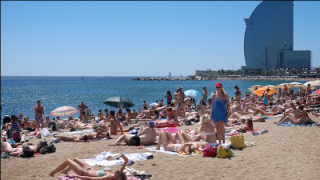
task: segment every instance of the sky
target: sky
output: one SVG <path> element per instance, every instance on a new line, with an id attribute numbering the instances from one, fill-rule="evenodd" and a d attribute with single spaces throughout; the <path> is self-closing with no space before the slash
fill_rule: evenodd
<path id="1" fill-rule="evenodd" d="M 13 1 L 1 1 L 1 76 L 155 76 L 167 76 L 171 70 L 172 76 L 185 76 L 194 74 L 196 70 L 240 69 L 245 63 L 243 47 L 246 24 L 243 19 L 249 18 L 253 11 L 261 1 L 182 1 L 176 2 L 142 1 L 132 2 L 94 1 L 68 1 L 42 1 Z M 294 50 L 312 50 L 312 67 L 320 67 L 320 1 L 294 1 Z"/>

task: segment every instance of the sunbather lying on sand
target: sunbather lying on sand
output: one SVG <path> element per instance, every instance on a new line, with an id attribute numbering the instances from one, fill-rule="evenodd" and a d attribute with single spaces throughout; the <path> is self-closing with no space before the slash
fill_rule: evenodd
<path id="1" fill-rule="evenodd" d="M 16 143 L 14 149 L 11 144 L 7 142 L 4 142 L 1 137 L 1 153 L 5 152 L 9 152 L 10 154 L 10 156 L 18 156 L 23 152 L 23 148 L 29 147 L 28 148 L 30 149 L 35 151 L 33 152 L 37 152 L 41 145 L 40 144 L 36 145 L 35 145 L 31 143 L 25 143 L 25 136 L 23 135 L 21 139 L 21 142 L 17 144 Z"/>
<path id="2" fill-rule="evenodd" d="M 61 172 L 66 174 L 71 170 L 75 172 L 77 174 L 73 176 L 84 180 L 97 180 L 101 179 L 106 180 L 125 180 L 127 179 L 126 175 L 123 171 L 127 165 L 128 161 L 127 157 L 122 154 L 121 156 L 124 160 L 124 162 L 119 171 L 114 172 L 110 171 L 100 170 L 96 170 L 88 164 L 82 160 L 78 158 L 74 158 L 73 160 L 67 158 L 66 160 L 55 169 L 51 172 L 48 175 L 53 177 L 55 173 Z"/>
<path id="3" fill-rule="evenodd" d="M 177 144 L 175 139 L 173 138 L 171 133 L 169 132 L 161 132 L 159 136 L 158 143 L 156 149 L 156 150 L 160 150 L 160 148 L 161 144 L 164 148 L 164 150 L 169 151 L 178 152 L 178 153 L 182 151 L 190 153 L 196 150 L 202 150 L 207 143 L 205 142 L 185 142 L 185 140 L 188 140 L 181 137 L 179 139 L 179 143 L 181 144 Z M 181 143 L 180 141 L 181 139 Z"/>
<path id="4" fill-rule="evenodd" d="M 313 121 L 309 118 L 308 113 L 304 110 L 304 106 L 302 105 L 299 106 L 300 112 L 299 117 L 301 118 L 295 118 L 290 116 L 286 116 L 285 118 L 278 122 L 274 122 L 277 124 L 281 124 L 285 122 L 292 122 L 290 123 L 298 125 L 302 124 L 306 124 L 308 120 L 309 121 L 311 122 L 309 123 L 314 123 L 314 121 Z"/>
<path id="5" fill-rule="evenodd" d="M 156 137 L 156 132 L 154 128 L 154 123 L 153 121 L 149 121 L 148 123 L 148 127 L 147 127 L 136 135 L 130 134 L 126 134 L 121 136 L 112 144 L 110 144 L 110 146 L 125 145 L 135 145 L 139 146 L 140 145 L 150 145 L 154 144 Z"/>
<path id="6" fill-rule="evenodd" d="M 66 135 L 54 135 L 54 137 L 59 137 L 61 140 L 66 141 L 72 141 L 79 142 L 83 141 L 86 142 L 90 139 L 103 138 L 110 138 L 110 137 L 109 133 L 100 131 L 96 132 L 92 132 L 86 133 L 82 135 L 74 135 L 70 136 Z"/>

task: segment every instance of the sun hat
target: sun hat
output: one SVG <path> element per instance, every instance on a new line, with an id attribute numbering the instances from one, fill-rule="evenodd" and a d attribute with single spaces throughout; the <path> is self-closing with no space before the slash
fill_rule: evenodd
<path id="1" fill-rule="evenodd" d="M 218 82 L 217 84 L 216 82 L 216 87 L 222 87 L 222 83 Z"/>

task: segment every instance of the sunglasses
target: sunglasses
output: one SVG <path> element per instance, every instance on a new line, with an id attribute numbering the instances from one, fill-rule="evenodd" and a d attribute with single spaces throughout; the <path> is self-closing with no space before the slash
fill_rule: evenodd
<path id="1" fill-rule="evenodd" d="M 215 87 L 218 88 L 222 88 L 220 87 Z"/>

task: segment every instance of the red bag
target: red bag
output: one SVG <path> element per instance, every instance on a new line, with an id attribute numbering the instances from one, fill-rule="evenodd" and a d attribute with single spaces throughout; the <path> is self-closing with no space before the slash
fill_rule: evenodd
<path id="1" fill-rule="evenodd" d="M 213 147 L 207 144 L 203 150 L 203 157 L 215 157 L 217 154 L 217 147 Z"/>
<path id="2" fill-rule="evenodd" d="M 14 130 L 12 133 L 12 139 L 16 142 L 18 142 L 19 137 L 18 133 Z"/>

